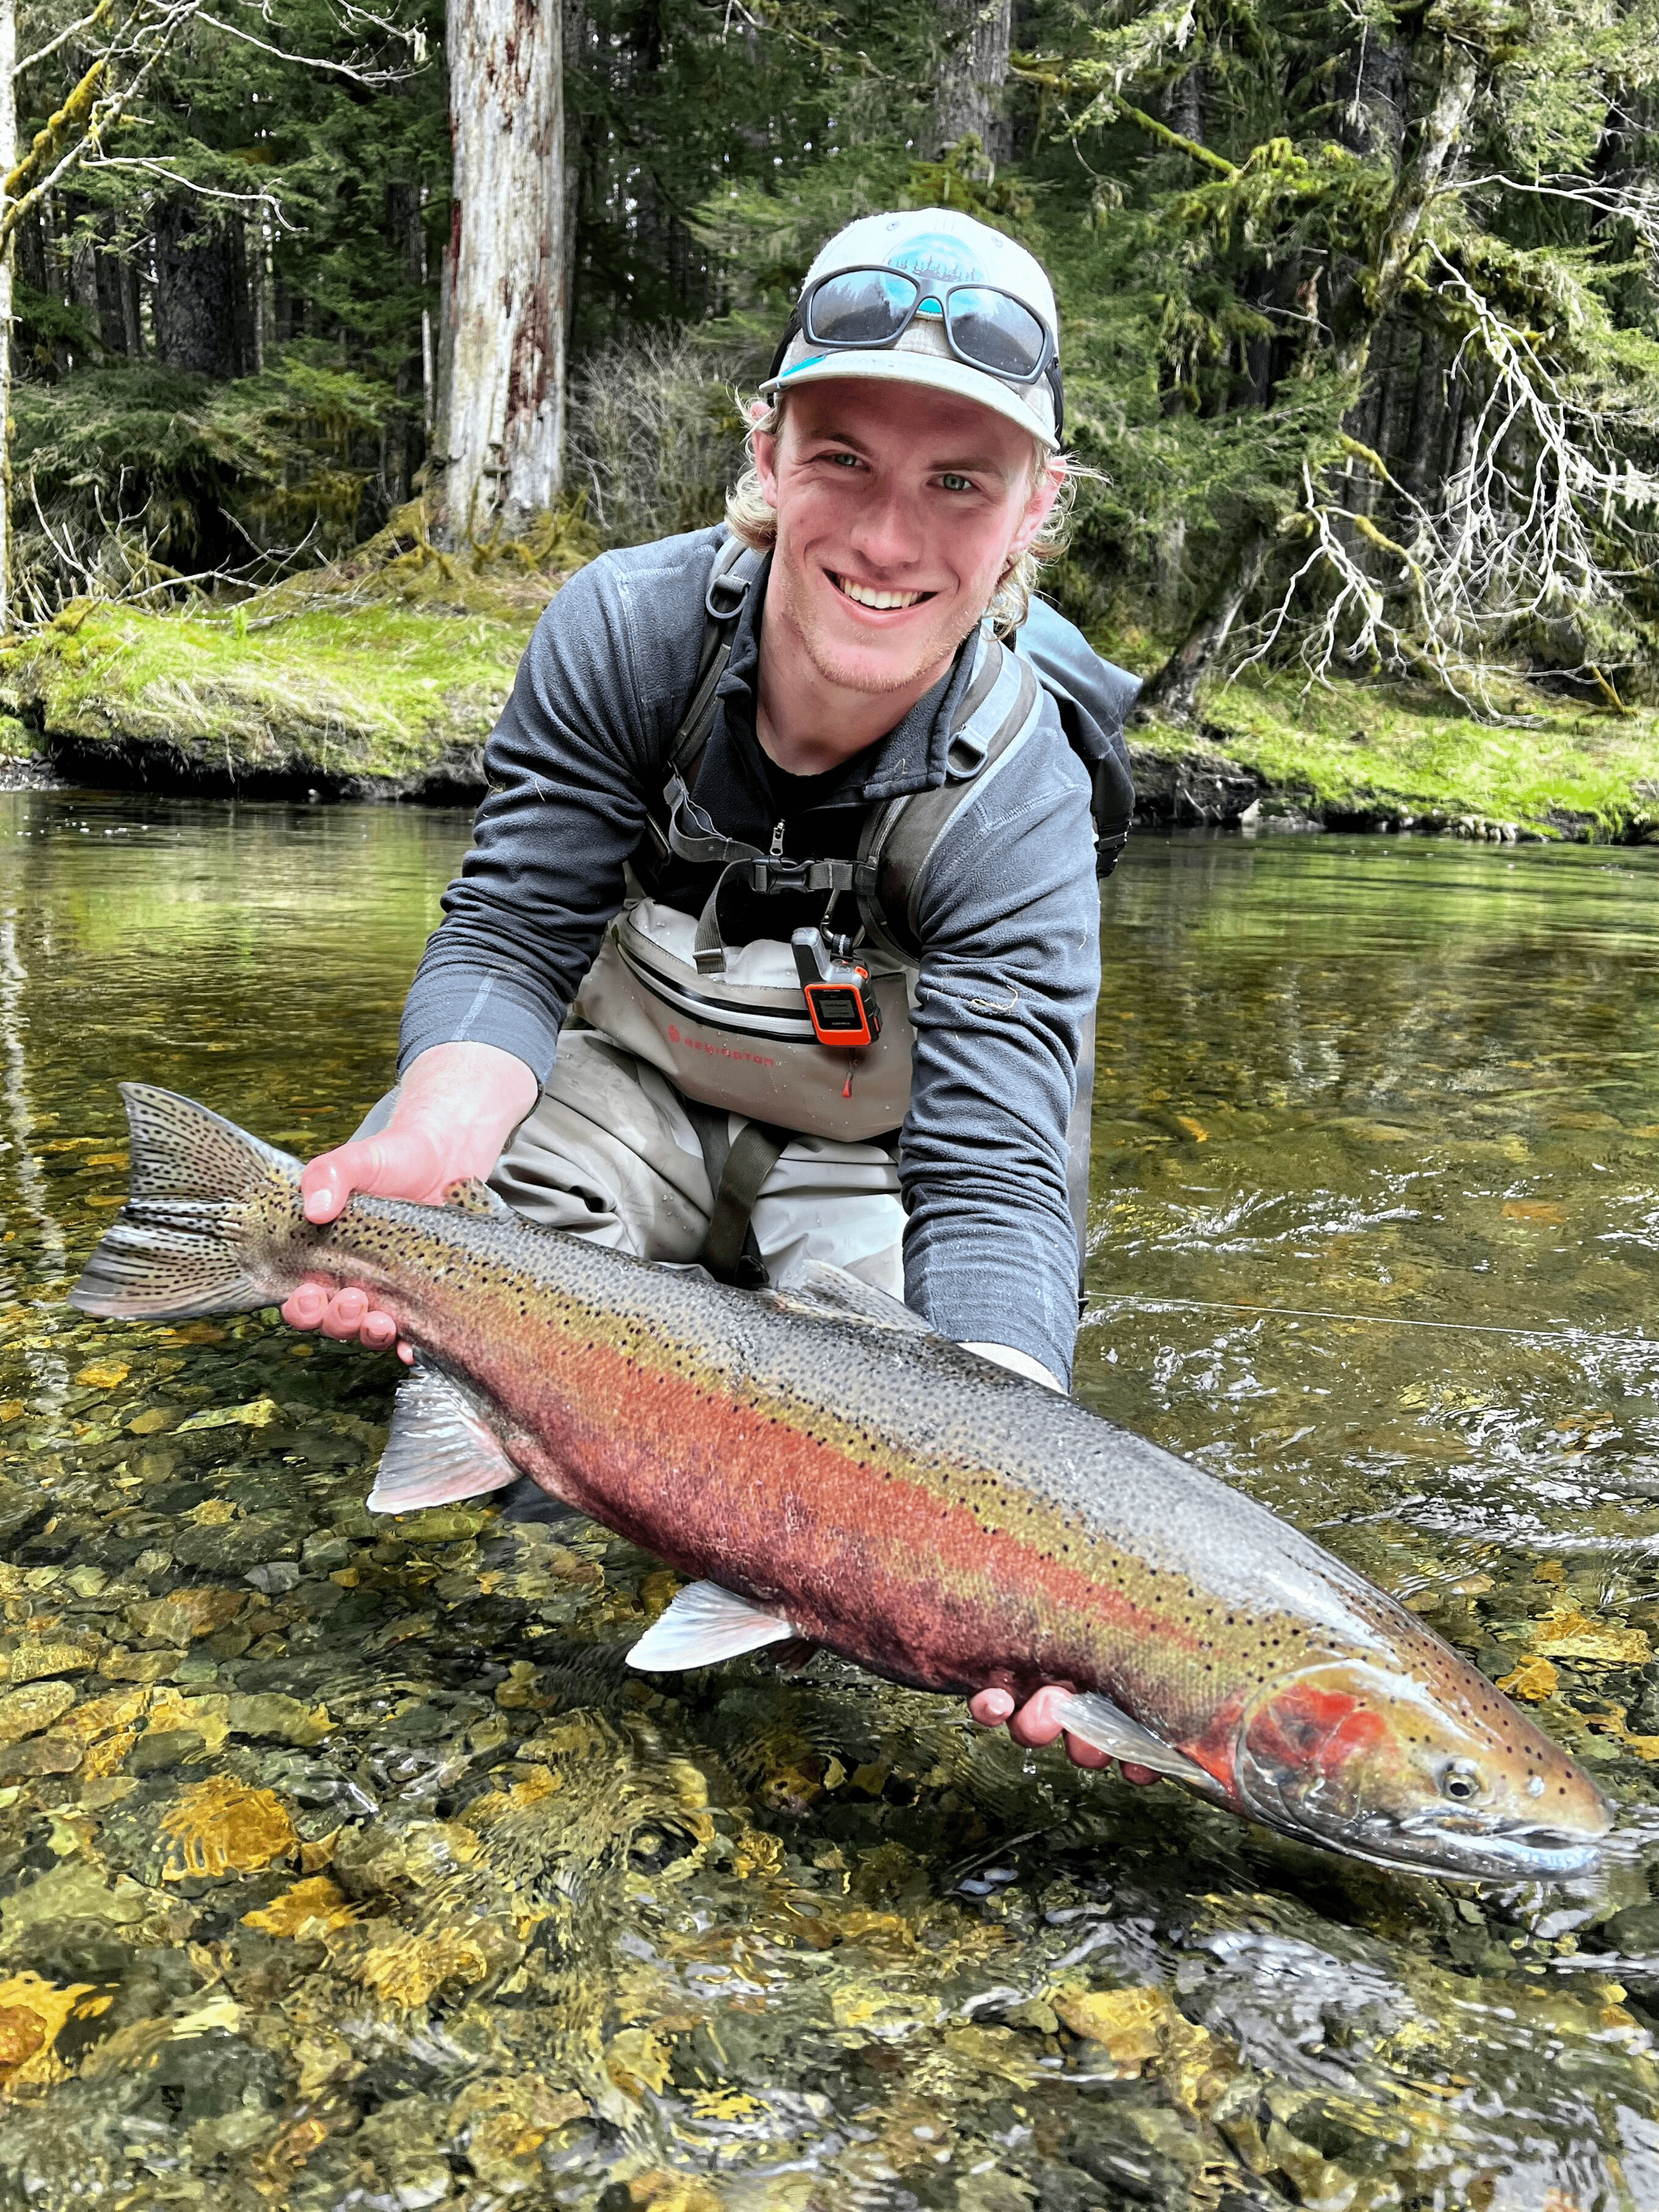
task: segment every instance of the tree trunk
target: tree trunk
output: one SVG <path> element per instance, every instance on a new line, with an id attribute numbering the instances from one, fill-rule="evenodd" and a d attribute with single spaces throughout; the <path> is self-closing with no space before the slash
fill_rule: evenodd
<path id="1" fill-rule="evenodd" d="M 564 192 L 562 8 L 559 0 L 467 0 L 451 8 L 447 34 L 453 167 L 452 235 L 443 266 L 441 349 L 430 507 L 434 537 L 452 546 L 496 534 L 518 535 L 554 503 L 560 488 L 565 398 Z"/>
<path id="2" fill-rule="evenodd" d="M 1199 684 L 1231 631 L 1237 617 L 1261 577 L 1273 541 L 1272 532 L 1260 527 L 1237 548 L 1220 581 L 1179 647 L 1144 691 L 1139 703 L 1177 721 L 1189 720 L 1194 711 Z"/>
<path id="3" fill-rule="evenodd" d="M 0 635 L 11 628 L 9 498 L 11 482 L 9 452 L 9 415 L 13 300 L 13 241 L 9 238 L 0 248 Z M 16 163 L 15 69 L 16 53 L 15 0 L 0 0 L 0 180 L 9 175 Z M 7 197 L 0 185 L 0 220 L 8 210 Z"/>
<path id="4" fill-rule="evenodd" d="M 936 17 L 944 49 L 936 94 L 932 151 L 939 155 L 969 135 L 976 137 L 992 167 L 1008 157 L 1008 131 L 1002 107 L 1007 78 L 1011 29 L 1011 0 L 938 0 Z"/>
<path id="5" fill-rule="evenodd" d="M 168 367 L 222 379 L 234 375 L 236 368 L 235 257 L 228 231 L 198 200 L 184 198 L 159 202 L 153 213 L 155 252 L 155 329 L 157 356 Z"/>
<path id="6" fill-rule="evenodd" d="M 1449 39 L 1443 41 L 1432 101 L 1411 135 L 1393 198 L 1364 280 L 1352 283 L 1332 313 L 1335 368 L 1358 389 L 1364 377 L 1375 335 L 1399 303 L 1419 242 L 1425 215 L 1441 188 L 1479 88 L 1480 62 L 1473 49 Z M 1191 718 L 1200 683 L 1221 650 L 1234 623 L 1266 566 L 1273 539 L 1268 529 L 1252 524 L 1228 563 L 1221 581 L 1172 656 L 1142 694 L 1143 703 L 1180 720 Z"/>

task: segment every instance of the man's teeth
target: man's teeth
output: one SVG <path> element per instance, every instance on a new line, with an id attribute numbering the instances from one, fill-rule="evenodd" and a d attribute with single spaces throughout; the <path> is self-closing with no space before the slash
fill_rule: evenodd
<path id="1" fill-rule="evenodd" d="M 903 609 L 912 606 L 927 595 L 921 592 L 908 592 L 880 591 L 860 584 L 845 576 L 836 576 L 836 580 L 840 590 L 856 603 L 880 611 Z"/>

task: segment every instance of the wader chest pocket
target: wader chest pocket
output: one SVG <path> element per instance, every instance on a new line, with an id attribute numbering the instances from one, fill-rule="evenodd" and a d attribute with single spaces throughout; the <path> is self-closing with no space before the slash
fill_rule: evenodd
<path id="1" fill-rule="evenodd" d="M 696 918 L 644 897 L 614 921 L 576 999 L 576 1010 L 596 1028 L 662 1072 L 688 1097 L 805 1134 L 863 1143 L 899 1127 L 908 1107 L 914 1037 L 909 1010 L 915 971 L 878 956 L 860 976 L 867 951 L 851 963 L 853 989 L 826 945 L 818 1006 L 810 1012 L 793 945 L 769 939 L 727 950 L 720 973 L 702 973 L 696 963 Z"/>

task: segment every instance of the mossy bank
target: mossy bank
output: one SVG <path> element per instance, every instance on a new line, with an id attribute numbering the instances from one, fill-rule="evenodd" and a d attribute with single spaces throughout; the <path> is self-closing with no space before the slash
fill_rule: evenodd
<path id="1" fill-rule="evenodd" d="M 161 612 L 127 605 L 75 605 L 48 628 L 0 646 L 0 766 L 31 762 L 75 782 L 263 795 L 469 800 L 483 789 L 482 749 L 537 616 L 580 551 L 559 544 L 546 566 L 521 561 L 458 564 L 395 538 L 377 560 L 362 557 L 237 606 Z M 1659 842 L 1659 710 L 1622 713 L 1516 687 L 1499 723 L 1462 716 L 1443 695 L 1360 683 L 1310 691 L 1276 676 L 1213 690 L 1190 730 L 1139 717 L 1131 736 L 1142 821 L 1265 829 L 1412 829 L 1465 836 Z"/>

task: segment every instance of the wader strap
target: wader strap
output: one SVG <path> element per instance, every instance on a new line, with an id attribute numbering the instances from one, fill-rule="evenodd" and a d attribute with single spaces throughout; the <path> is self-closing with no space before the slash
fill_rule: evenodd
<path id="1" fill-rule="evenodd" d="M 867 816 L 860 846 L 859 914 L 866 934 L 876 945 L 908 962 L 919 957 L 915 906 L 932 853 L 956 813 L 975 793 L 977 778 L 1031 726 L 1042 695 L 1031 665 L 994 641 L 987 640 L 981 661 L 962 703 L 947 750 L 947 781 L 937 789 L 902 795 Z"/>
<path id="2" fill-rule="evenodd" d="M 873 873 L 863 861 L 827 859 L 799 863 L 781 855 L 762 854 L 736 841 L 729 841 L 732 856 L 716 881 L 699 916 L 694 944 L 695 963 L 702 975 L 725 972 L 726 951 L 719 916 L 719 900 L 732 878 L 757 895 L 835 895 L 860 891 L 873 884 Z"/>
<path id="3" fill-rule="evenodd" d="M 747 1122 L 732 1145 L 721 1174 L 705 1237 L 696 1258 L 716 1278 L 745 1287 L 757 1287 L 768 1279 L 756 1258 L 745 1260 L 744 1247 L 755 1205 L 762 1187 L 791 1139 L 791 1133 L 754 1121 Z"/>

